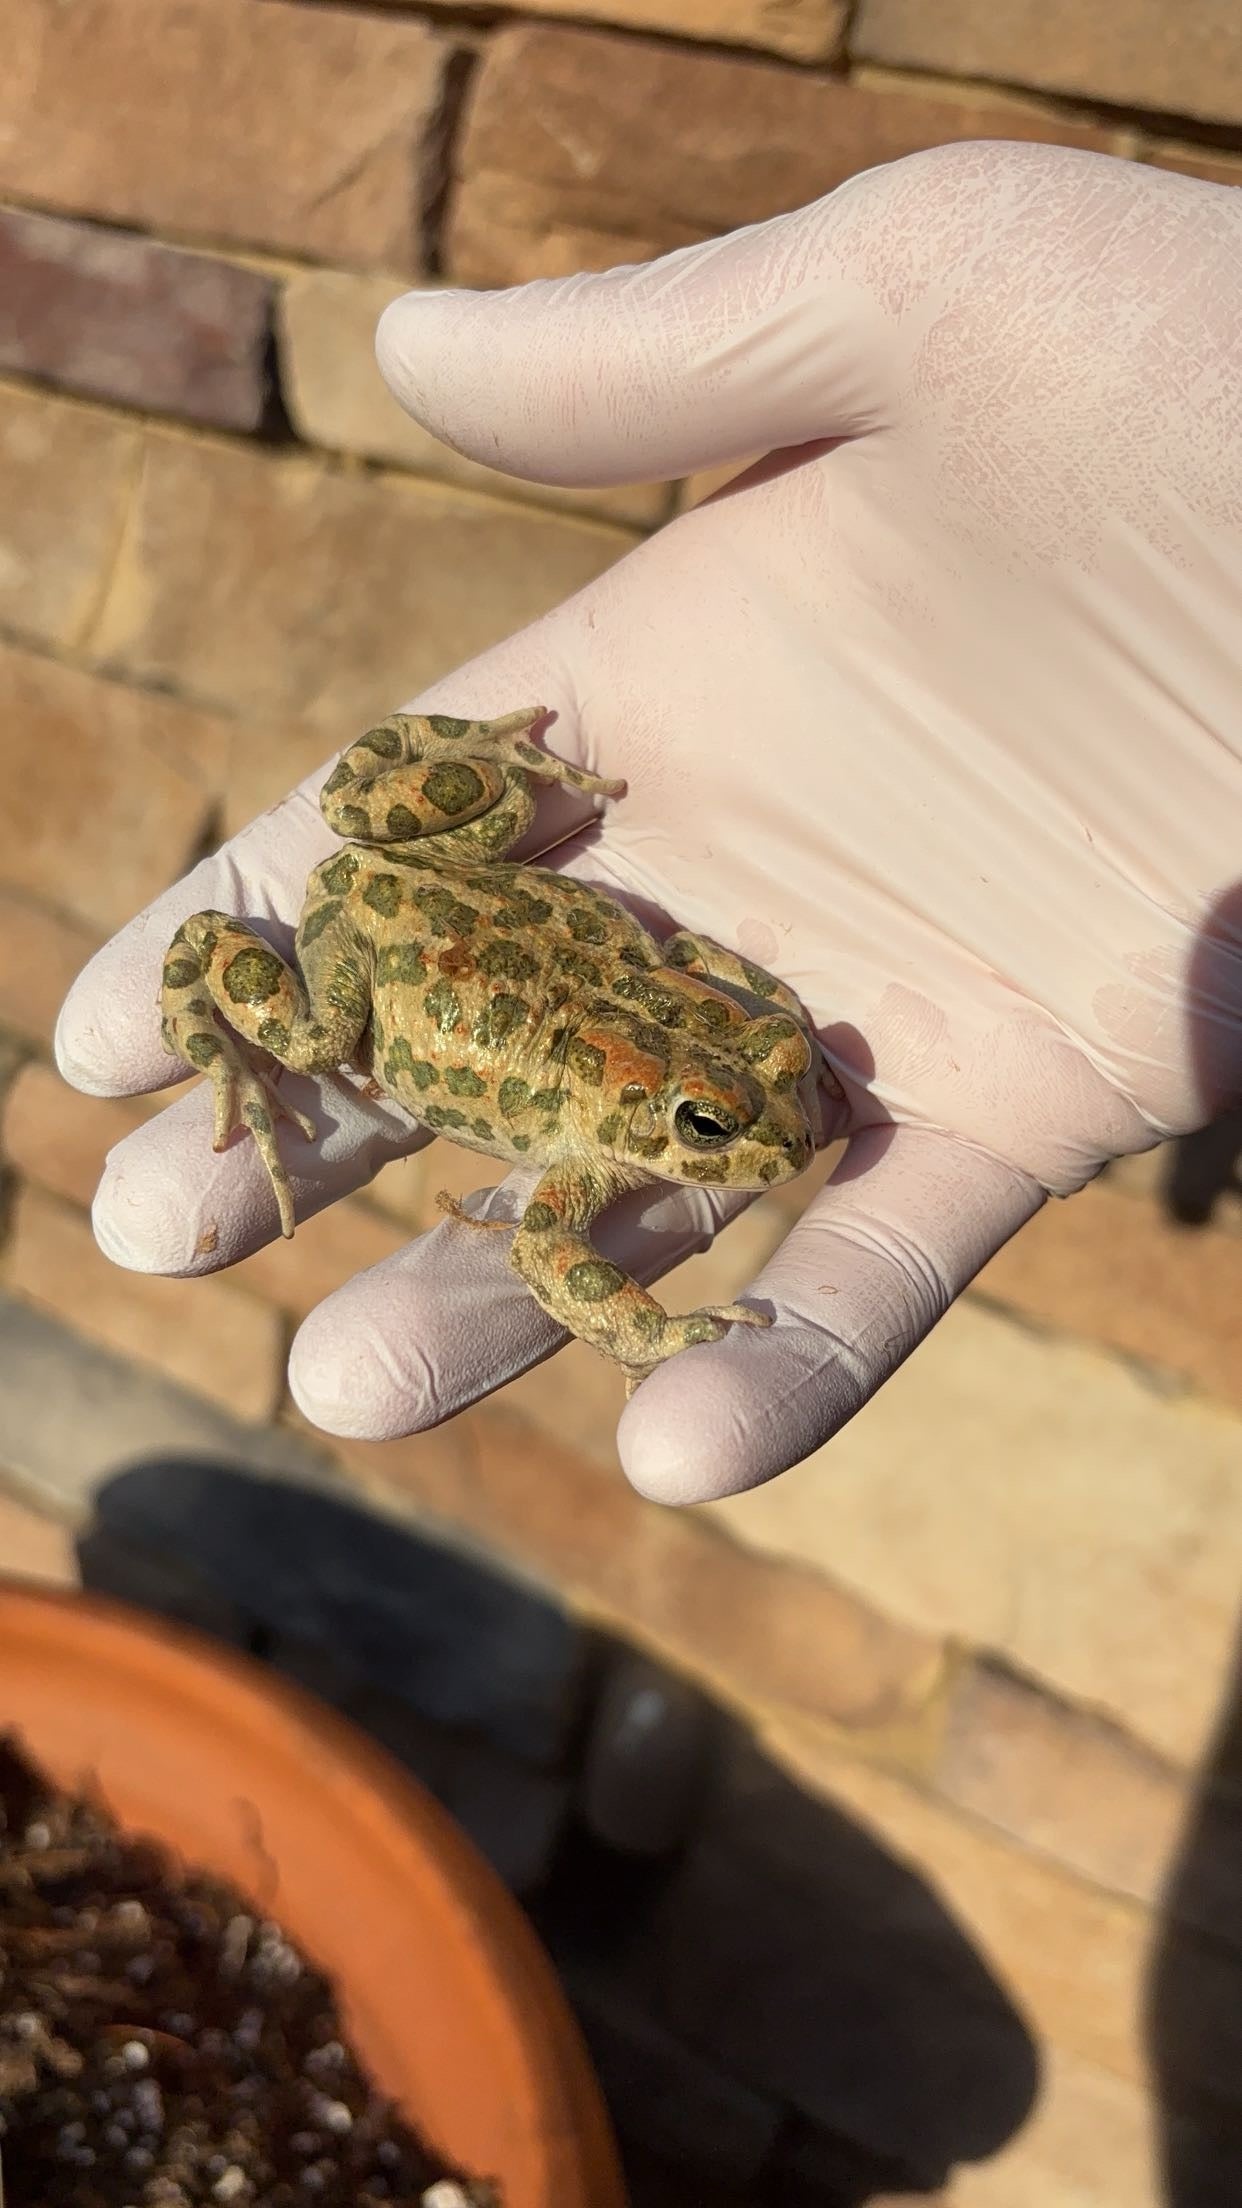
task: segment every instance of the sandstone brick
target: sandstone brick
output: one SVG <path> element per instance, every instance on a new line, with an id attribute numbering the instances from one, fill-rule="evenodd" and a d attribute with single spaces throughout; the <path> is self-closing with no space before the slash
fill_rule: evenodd
<path id="1" fill-rule="evenodd" d="M 115 1497 L 117 1473 L 138 1463 L 228 1464 L 294 1481 L 304 1488 L 330 1488 L 338 1477 L 318 1438 L 280 1426 L 243 1425 L 205 1397 L 174 1383 L 154 1368 L 98 1346 L 64 1320 L 0 1289 L 0 1464 L 12 1472 L 22 1491 L 76 1522 L 103 1486 Z M 109 1288 L 119 1276 L 109 1270 Z"/>
<path id="2" fill-rule="evenodd" d="M 435 1198 L 441 1188 L 460 1198 L 476 1190 L 495 1186 L 504 1172 L 500 1162 L 436 1139 L 414 1154 L 387 1164 L 361 1194 L 360 1201 L 386 1218 L 402 1223 L 408 1234 L 421 1233 L 441 1222 L 443 1215 Z"/>
<path id="3" fill-rule="evenodd" d="M 319 461 L 153 430 L 130 529 L 92 645 L 112 666 L 143 681 L 182 685 L 204 701 L 272 718 L 287 716 L 319 731 L 325 753 L 418 688 L 547 611 L 609 565 L 633 540 L 616 529 L 406 478 L 352 475 Z"/>
<path id="4" fill-rule="evenodd" d="M 1093 1714 L 1054 1701 L 1033 1685 L 997 1669 L 971 1661 L 953 1685 L 934 1785 L 947 1800 L 1098 1884 L 1153 1906 L 1157 1903 L 1192 1796 L 1187 1778 Z"/>
<path id="5" fill-rule="evenodd" d="M 1002 81 L 1116 104 L 1227 122 L 1242 119 L 1242 22 L 1233 0 L 1195 0 L 1171 10 L 1164 0 L 1114 0 L 1110 7 L 1083 7 L 1078 0 L 1014 0 L 1002 9 L 991 0 L 956 0 L 932 7 L 926 0 L 862 0 L 851 26 L 850 44 L 853 57 L 909 68 Z"/>
<path id="6" fill-rule="evenodd" d="M 168 698 L 127 688 L 29 654 L 0 647 L 0 722 L 19 733 L 22 773 L 11 777 L 0 822 L 0 879 L 8 887 L 46 899 L 89 925 L 105 931 L 122 923 L 185 869 L 205 833 L 208 817 L 208 793 L 179 760 L 208 743 L 202 715 Z"/>
<path id="7" fill-rule="evenodd" d="M 654 484 L 581 491 L 524 482 L 462 457 L 408 417 L 388 392 L 374 360 L 374 331 L 382 310 L 409 287 L 398 279 L 319 269 L 290 277 L 280 292 L 277 323 L 282 387 L 288 412 L 300 435 L 310 444 L 363 455 L 398 468 L 528 504 L 552 506 L 651 527 L 664 519 L 672 503 L 669 486 Z"/>
<path id="8" fill-rule="evenodd" d="M 482 1154 L 470 1152 L 443 1139 L 437 1139 L 409 1158 L 393 1162 L 365 1192 L 365 1200 L 372 1205 L 387 1173 L 395 1178 L 403 1174 L 419 1177 L 419 1194 L 416 1202 L 407 1196 L 405 1209 L 387 1197 L 377 1207 L 392 1217 L 406 1219 L 420 1230 L 440 1224 L 444 1215 L 437 1200 L 442 1189 L 458 1198 L 494 1187 L 503 1175 L 503 1162 Z"/>
<path id="9" fill-rule="evenodd" d="M 13 1085 L 20 1075 L 29 1058 L 28 1047 L 24 1041 L 6 1030 L 0 1024 L 0 1117 L 5 1107 Z M 0 1170 L 2 1170 L 3 1152 L 0 1147 Z"/>
<path id="10" fill-rule="evenodd" d="M 534 15 L 593 19 L 631 31 L 672 33 L 679 38 L 768 50 L 798 61 L 829 61 L 839 53 L 848 12 L 848 0 L 795 0 L 784 6 L 780 0 L 585 0 L 535 0 L 530 12 Z"/>
<path id="11" fill-rule="evenodd" d="M 976 1281 L 976 1291 L 1027 1317 L 1135 1356 L 1242 1410 L 1242 1364 L 1238 1344 L 1238 1315 L 1242 1308 L 1242 1237 L 1173 1224 L 1155 1206 L 1138 1203 L 1098 1181 L 1068 1201 L 1050 1204 L 987 1265 Z"/>
<path id="12" fill-rule="evenodd" d="M 97 1247 L 88 1222 L 78 1211 L 28 1185 L 17 1190 L 8 1237 L 0 1255 L 0 1279 L 6 1289 L 58 1317 L 94 1343 L 156 1370 L 245 1420 L 263 1421 L 273 1413 L 283 1382 L 283 1329 L 279 1315 L 221 1278 L 179 1281 L 129 1273 L 112 1265 Z"/>
<path id="13" fill-rule="evenodd" d="M 827 61 L 838 55 L 850 0 L 794 0 L 794 5 L 779 6 L 776 0 L 585 0 L 533 0 L 528 12 L 537 16 L 569 17 L 576 21 L 593 19 L 631 31 L 670 32 L 681 38 L 761 49 L 804 61 Z M 383 5 L 403 5 L 405 0 L 380 0 Z"/>
<path id="14" fill-rule="evenodd" d="M 1166 2190 L 1162 2151 L 1171 2155 L 1170 2167 L 1193 2166 L 1198 2149 L 1211 2154 L 1213 2135 L 1224 2142 L 1220 2158 L 1236 2185 L 1241 1971 L 1237 1952 L 1154 1920 L 1140 1907 L 1068 1876 L 888 1775 L 849 1759 L 802 1727 L 765 1727 L 762 1743 L 787 1771 L 858 1823 L 927 1881 L 990 1971 L 998 1977 L 1038 2041 L 1044 2074 L 1033 2117 L 994 2160 L 956 2171 L 950 2197 L 970 2208 L 1043 2208 L 1052 2200 L 1095 2208 L 1161 2208 L 1172 2198 L 1224 2207 L 1234 2187 Z M 1209 2133 L 1195 2137 L 1195 2104 L 1206 2113 Z M 1159 2105 L 1147 2106 L 1148 2080 L 1154 2066 Z M 1193 2030 L 1194 2017 L 1210 2018 L 1210 2029 Z M 1236 1896 L 1236 1845 L 1229 1871 Z"/>
<path id="15" fill-rule="evenodd" d="M 861 1825 L 864 1831 L 911 1866 L 929 1883 L 992 1973 L 1000 1977 L 1032 2031 L 1076 2061 L 1136 2082 L 1144 2069 L 1139 2034 L 1149 1921 L 1138 1905 L 1089 1886 L 960 1817 L 901 1781 L 826 1748 L 804 1725 L 762 1725 L 759 1743 L 787 1772 Z"/>
<path id="16" fill-rule="evenodd" d="M 881 2149 L 862 2146 L 835 2128 L 796 2117 L 784 2127 L 768 2172 L 768 2197 L 782 2204 L 795 2200 L 801 2208 L 822 2208 L 823 2203 L 855 2202 L 862 2196 L 869 2208 L 911 2208 L 912 2198 L 917 2197 L 919 2208 L 953 2208 L 947 2191 L 926 2192 L 923 2171 L 910 2171 L 907 2183 L 902 2183 L 900 2162 Z M 892 2076 L 892 2065 L 879 2060 L 872 2067 L 877 2076 Z M 943 2042 L 934 2043 L 943 2060 Z M 900 2184 L 900 2192 L 889 2191 L 890 2184 Z M 856 2038 L 850 2052 L 857 2054 Z"/>
<path id="17" fill-rule="evenodd" d="M 690 2181 L 684 2161 L 671 2162 L 635 2141 L 623 2138 L 624 2165 L 631 2198 L 645 2208 L 687 2208 L 687 2186 Z M 693 2208 L 751 2208 L 747 2195 L 727 2180 L 722 2183 L 711 2180 L 697 2170 L 693 2174 Z M 810 2208 L 821 2208 L 812 2194 Z"/>
<path id="18" fill-rule="evenodd" d="M 1129 2082 L 1067 2055 L 1056 2045 L 1041 2048 L 1040 2095 L 1031 2116 L 1012 2141 L 993 2157 L 958 2169 L 944 2208 L 1172 2208 L 1151 2111 L 1147 2095 Z"/>
<path id="19" fill-rule="evenodd" d="M 0 1573 L 53 1586 L 70 1587 L 78 1584 L 72 1532 L 68 1526 L 9 1493 L 0 1490 Z"/>
<path id="20" fill-rule="evenodd" d="M 447 267 L 456 281 L 485 286 L 641 259 L 807 203 L 862 169 L 941 142 L 985 137 L 1035 138 L 1096 147 L 1109 142 L 1099 131 L 1002 98 L 876 89 L 750 57 L 704 54 L 643 39 L 621 40 L 604 32 L 519 23 L 496 32 L 486 51 L 462 124 L 447 230 Z"/>
<path id="21" fill-rule="evenodd" d="M 285 796 L 307 776 L 326 765 L 346 731 L 338 728 L 334 738 L 321 728 L 292 719 L 257 720 L 248 718 L 233 721 L 229 726 L 221 750 L 222 788 L 221 831 L 229 838 Z"/>
<path id="22" fill-rule="evenodd" d="M 449 49 L 418 17 L 268 0 L 87 0 L 67 11 L 54 0 L 6 0 L 6 47 L 11 58 L 0 82 L 0 189 L 42 206 L 205 239 L 264 245 L 314 257 L 418 272 L 421 223 L 431 185 L 425 158 L 437 128 Z"/>
<path id="23" fill-rule="evenodd" d="M 135 482 L 142 448 L 137 427 L 12 386 L 0 386 L 0 625 L 40 644 L 73 647 L 85 633 L 104 589 Z"/>
<path id="24" fill-rule="evenodd" d="M 919 1627 L 995 1651 L 1070 1699 L 1096 1705 L 1176 1763 L 1192 1763 L 1209 1733 L 1231 1664 L 1242 1557 L 1242 1420 L 1198 1400 L 1161 1393 L 1132 1365 L 1069 1341 L 1038 1334 L 967 1298 L 838 1437 L 789 1475 L 708 1510 L 748 1547 L 823 1567 L 872 1604 Z"/>
<path id="25" fill-rule="evenodd" d="M 499 1412 L 475 1409 L 441 1429 L 400 1443 L 339 1445 L 340 1459 L 365 1489 L 391 1499 L 394 1493 L 430 1520 L 472 1543 L 481 1541 L 511 1566 L 642 1641 L 735 1703 L 787 1706 L 856 1730 L 899 1727 L 920 1709 L 938 1672 L 938 1649 L 930 1639 L 894 1628 L 876 1612 L 846 1597 L 819 1574 L 792 1566 L 770 1566 L 720 1537 L 703 1520 L 646 1503 L 617 1478 Z"/>
<path id="26" fill-rule="evenodd" d="M 273 287 L 268 277 L 224 261 L 175 250 L 153 239 L 15 208 L 0 209 L 0 368 L 98 398 L 245 431 L 258 428 L 268 396 L 267 356 Z"/>
<path id="27" fill-rule="evenodd" d="M 1153 165 L 1216 184 L 1227 185 L 1242 185 L 1242 155 L 1164 142 L 1151 146 L 1145 156 Z"/>
<path id="28" fill-rule="evenodd" d="M 1192 1136 L 1160 1144 L 1155 1149 L 1111 1161 L 1102 1177 L 1102 1185 L 1112 1193 L 1139 1200 L 1157 1209 L 1163 1217 L 1198 1226 L 1209 1224 L 1214 1232 L 1242 1237 L 1242 1111 L 1225 1117 Z"/>
<path id="29" fill-rule="evenodd" d="M 298 1226 L 294 1241 L 272 1243 L 232 1269 L 229 1278 L 300 1320 L 319 1302 L 358 1273 L 400 1249 L 410 1237 L 397 1226 L 355 1200 L 346 1199 Z"/>
<path id="30" fill-rule="evenodd" d="M 425 1150 L 385 1166 L 365 1190 L 363 1200 L 386 1217 L 399 1221 L 413 1232 L 420 1232 L 435 1222 L 431 1211 L 435 1191 L 428 1186 L 428 1175 L 434 1170 L 431 1161 L 447 1161 L 452 1154 L 451 1147 L 437 1140 Z M 471 1153 L 457 1151 L 457 1158 L 474 1162 L 480 1177 L 476 1185 L 493 1185 L 498 1165 L 481 1157 L 471 1159 Z M 485 1178 L 485 1171 L 490 1165 L 491 1179 Z M 447 1179 L 437 1184 L 448 1187 Z"/>
<path id="31" fill-rule="evenodd" d="M 0 1024 L 27 1040 L 49 1044 L 61 1004 L 71 984 L 98 945 L 98 933 L 79 922 L 45 908 L 0 884 Z"/>
<path id="32" fill-rule="evenodd" d="M 1157 1206 L 1161 1203 L 1173 1145 L 1163 1143 L 1152 1149 L 1111 1161 L 1107 1166 L 1102 1177 L 1105 1186 L 1111 1190 Z"/>
<path id="33" fill-rule="evenodd" d="M 50 1066 L 33 1060 L 19 1073 L 6 1098 L 0 1133 L 0 1154 L 11 1169 L 38 1183 L 40 1187 L 87 1209 L 94 1198 L 106 1151 L 132 1131 L 155 1107 L 159 1099 L 91 1098 L 71 1089 Z"/>
<path id="34" fill-rule="evenodd" d="M 620 199 L 611 220 L 576 218 L 559 186 L 519 176 L 513 169 L 466 171 L 454 202 L 446 233 L 447 265 L 455 281 L 473 287 L 502 286 L 650 261 L 660 255 L 700 241 L 708 227 L 689 224 L 640 206 L 630 191 Z"/>

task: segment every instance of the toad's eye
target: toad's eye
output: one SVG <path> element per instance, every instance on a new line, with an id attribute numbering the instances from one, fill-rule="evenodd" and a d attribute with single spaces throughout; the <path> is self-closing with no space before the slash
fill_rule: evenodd
<path id="1" fill-rule="evenodd" d="M 674 1117 L 674 1126 L 679 1137 L 688 1146 L 698 1149 L 718 1148 L 729 1142 L 737 1134 L 740 1124 L 737 1118 L 725 1108 L 717 1104 L 698 1100 L 685 1100 L 677 1107 Z"/>

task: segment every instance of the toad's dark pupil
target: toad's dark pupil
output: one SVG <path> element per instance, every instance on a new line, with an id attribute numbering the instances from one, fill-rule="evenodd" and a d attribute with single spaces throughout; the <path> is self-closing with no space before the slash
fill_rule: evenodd
<path id="1" fill-rule="evenodd" d="M 719 1147 L 730 1141 L 737 1132 L 738 1122 L 732 1115 L 718 1107 L 685 1100 L 676 1110 L 674 1121 L 677 1134 L 687 1145 L 698 1148 L 712 1148 Z"/>

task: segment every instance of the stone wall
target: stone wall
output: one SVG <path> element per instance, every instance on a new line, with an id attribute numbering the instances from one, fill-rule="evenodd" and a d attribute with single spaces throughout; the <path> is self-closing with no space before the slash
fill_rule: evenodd
<path id="1" fill-rule="evenodd" d="M 283 1386 L 289 1329 L 324 1292 L 429 1221 L 431 1191 L 470 1168 L 438 1147 L 229 1273 L 191 1285 L 117 1273 L 96 1252 L 86 1214 L 104 1150 L 152 1107 L 73 1096 L 47 1062 L 55 1008 L 90 949 L 199 854 L 402 696 L 554 604 L 665 519 L 696 486 L 542 493 L 460 460 L 410 425 L 380 387 L 370 346 L 378 311 L 414 278 L 486 285 L 648 256 L 811 199 L 857 170 L 948 139 L 1033 137 L 1242 183 L 1242 14 L 1221 0 L 601 0 L 529 13 L 253 0 L 6 0 L 0 151 L 0 1015 L 7 1195 L 0 1260 L 0 1478 L 63 1520 L 86 1511 L 92 1482 L 134 1446 L 208 1446 L 224 1430 L 259 1463 L 310 1446 Z M 1242 2197 L 1242 1890 L 1232 1657 L 1242 1568 L 1242 1208 L 1229 1136 L 1126 1165 L 1028 1227 L 832 1450 L 754 1496 L 680 1515 L 638 1501 L 616 1471 L 614 1379 L 578 1347 L 448 1428 L 406 1443 L 335 1451 L 331 1475 L 373 1504 L 491 1561 L 702 1684 L 789 1778 L 919 1874 L 1012 2000 L 1041 2052 L 1035 2112 L 936 2196 L 957 2208 L 1214 2208 Z M 789 1204 L 768 1198 L 673 1283 L 674 1302 L 732 1293 L 783 1232 Z"/>

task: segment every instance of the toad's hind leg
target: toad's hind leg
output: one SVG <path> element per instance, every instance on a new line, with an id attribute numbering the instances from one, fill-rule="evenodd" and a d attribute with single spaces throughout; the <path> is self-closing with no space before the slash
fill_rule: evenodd
<path id="1" fill-rule="evenodd" d="M 285 1102 L 258 1053 L 265 1052 L 293 1070 L 327 1071 L 349 1058 L 365 1025 L 368 1005 L 358 992 L 349 1009 L 329 1003 L 318 1018 L 297 975 L 260 937 L 230 915 L 207 910 L 184 921 L 166 955 L 161 989 L 162 1037 L 167 1049 L 189 1066 L 208 1075 L 214 1094 L 213 1147 L 220 1152 L 240 1127 L 250 1131 L 273 1185 L 283 1236 L 292 1236 L 295 1222 L 289 1179 L 276 1140 L 276 1125 L 283 1120 L 296 1126 L 308 1141 L 315 1136 L 314 1123 Z"/>
<path id="2" fill-rule="evenodd" d="M 328 825 L 345 838 L 374 845 L 413 845 L 434 835 L 441 853 L 459 863 L 497 861 L 531 825 L 536 810 L 530 782 L 564 783 L 587 794 L 620 795 L 625 784 L 597 776 L 537 749 L 527 734 L 544 716 L 544 708 L 530 708 L 486 722 L 439 715 L 395 714 L 357 740 L 342 756 L 321 791 L 320 806 Z"/>

